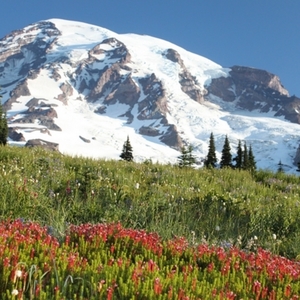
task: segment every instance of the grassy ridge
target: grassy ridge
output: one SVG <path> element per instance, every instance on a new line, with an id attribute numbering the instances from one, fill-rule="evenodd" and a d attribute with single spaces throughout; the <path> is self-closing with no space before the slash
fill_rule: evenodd
<path id="1" fill-rule="evenodd" d="M 63 239 L 69 223 L 74 224 L 108 222 L 120 222 L 125 228 L 140 229 L 158 233 L 163 239 L 169 239 L 175 236 L 185 236 L 191 244 L 197 244 L 204 241 L 210 244 L 226 246 L 235 245 L 243 249 L 254 250 L 261 247 L 290 258 L 296 258 L 300 253 L 300 242 L 298 238 L 300 231 L 299 178 L 296 176 L 260 171 L 253 173 L 228 169 L 204 169 L 196 170 L 188 168 L 183 169 L 170 165 L 163 165 L 147 162 L 140 164 L 117 161 L 94 160 L 80 157 L 74 158 L 36 148 L 32 149 L 9 147 L 0 147 L 0 220 L 21 218 L 49 226 L 49 230 L 59 239 Z"/>

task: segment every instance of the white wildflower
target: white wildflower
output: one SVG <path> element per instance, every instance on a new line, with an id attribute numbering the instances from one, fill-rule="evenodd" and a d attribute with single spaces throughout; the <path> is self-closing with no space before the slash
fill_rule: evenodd
<path id="1" fill-rule="evenodd" d="M 18 270 L 15 272 L 15 276 L 18 278 L 22 277 L 22 271 L 21 270 Z"/>

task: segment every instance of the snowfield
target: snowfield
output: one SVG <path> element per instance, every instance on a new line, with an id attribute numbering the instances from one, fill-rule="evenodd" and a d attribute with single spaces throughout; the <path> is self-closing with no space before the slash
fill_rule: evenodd
<path id="1" fill-rule="evenodd" d="M 124 104 L 116 104 L 108 107 L 104 115 L 94 113 L 95 106 L 100 103 L 87 103 L 85 96 L 74 89 L 73 95 L 69 96 L 67 106 L 58 100 L 57 96 L 62 93 L 60 86 L 67 81 L 71 83 L 70 76 L 76 69 L 76 62 L 88 59 L 88 51 L 105 39 L 114 37 L 125 44 L 132 58 L 130 66 L 133 70 L 132 76 L 137 86 L 139 77 L 154 73 L 163 83 L 168 97 L 168 122 L 175 125 L 182 139 L 194 147 L 194 154 L 200 162 L 207 155 L 210 132 L 214 134 L 218 158 L 220 159 L 225 136 L 229 138 L 233 156 L 235 155 L 238 141 L 246 141 L 247 145 L 252 147 L 258 168 L 277 170 L 279 161 L 281 161 L 285 172 L 296 173 L 294 159 L 300 138 L 299 125 L 274 117 L 268 113 L 249 112 L 236 110 L 233 103 L 227 103 L 212 95 L 207 102 L 200 104 L 192 100 L 181 90 L 180 85 L 174 85 L 178 80 L 179 64 L 173 62 L 164 58 L 162 54 L 169 48 L 176 50 L 180 55 L 185 65 L 196 78 L 199 88 L 204 91 L 214 77 L 227 76 L 230 70 L 209 60 L 166 41 L 145 35 L 125 34 L 118 34 L 103 28 L 83 23 L 56 19 L 46 20 L 54 23 L 61 33 L 58 37 L 55 45 L 48 54 L 44 67 L 35 79 L 28 79 L 28 88 L 31 95 L 19 97 L 7 114 L 8 119 L 17 122 L 9 126 L 18 127 L 18 131 L 22 132 L 26 140 L 38 138 L 57 143 L 61 152 L 70 155 L 109 159 L 119 159 L 123 144 L 129 135 L 135 161 L 141 162 L 147 159 L 163 163 L 176 163 L 180 153 L 162 143 L 158 138 L 139 135 L 138 130 L 142 125 L 158 126 L 161 132 L 167 129 L 153 121 L 140 121 L 135 116 L 131 124 L 126 124 L 126 118 L 120 116 L 129 108 Z M 42 125 L 34 124 L 22 124 L 17 121 L 28 108 L 25 104 L 34 97 L 42 98 L 44 103 L 53 105 L 58 115 L 54 122 L 63 130 L 59 131 L 51 131 L 47 134 L 41 132 Z M 15 60 L 9 72 L 0 77 L 0 86 L 18 79 L 17 71 L 22 67 L 24 60 Z M 53 78 L 51 64 L 60 60 L 61 56 L 69 58 L 74 65 L 61 62 L 56 64 L 56 70 L 61 77 L 56 82 Z M 107 63 L 103 54 L 97 54 L 98 63 L 92 67 L 102 69 Z M 7 100 L 12 86 L 3 89 L 3 101 Z M 26 53 L 26 61 L 31 62 L 35 59 L 32 53 Z M 24 142 L 8 142 L 13 145 L 24 145 Z M 85 143 L 80 137 L 90 141 Z M 137 104 L 133 110 L 137 112 Z"/>

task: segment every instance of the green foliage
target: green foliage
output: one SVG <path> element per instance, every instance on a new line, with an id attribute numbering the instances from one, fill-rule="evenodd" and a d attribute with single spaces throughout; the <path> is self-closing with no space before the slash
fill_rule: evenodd
<path id="1" fill-rule="evenodd" d="M 256 164 L 254 155 L 252 149 L 252 148 L 250 144 L 248 155 L 248 170 L 252 171 L 256 170 Z"/>
<path id="2" fill-rule="evenodd" d="M 208 154 L 204 163 L 204 165 L 208 168 L 215 168 L 216 166 L 217 161 L 216 152 L 214 137 L 213 133 L 211 133 L 209 141 L 209 145 Z"/>
<path id="3" fill-rule="evenodd" d="M 69 223 L 75 224 L 107 222 L 121 222 L 126 228 L 143 229 L 158 233 L 164 240 L 175 236 L 184 236 L 192 243 L 204 240 L 210 244 L 220 245 L 224 242 L 234 244 L 244 249 L 251 249 L 255 246 L 265 248 L 289 257 L 297 257 L 300 253 L 299 235 L 300 231 L 300 192 L 299 177 L 285 174 L 260 171 L 235 170 L 230 168 L 217 169 L 211 168 L 194 169 L 168 165 L 162 165 L 151 162 L 139 164 L 134 162 L 97 160 L 80 157 L 70 157 L 36 148 L 22 148 L 8 146 L 0 148 L 0 220 L 21 218 L 49 226 L 54 234 L 59 240 L 63 240 Z M 257 237 L 253 245 L 253 239 Z M 272 239 L 275 234 L 276 240 Z"/>
<path id="4" fill-rule="evenodd" d="M 246 143 L 244 143 L 244 149 L 242 149 L 241 141 L 239 139 L 237 150 L 237 156 L 233 159 L 236 163 L 234 167 L 239 170 L 241 169 L 248 170 L 252 172 L 256 170 L 256 163 L 254 155 L 252 149 L 251 144 L 248 151 L 248 149 Z"/>
<path id="5" fill-rule="evenodd" d="M 235 163 L 236 162 L 234 167 L 238 169 L 242 169 L 243 163 L 243 151 L 242 147 L 241 140 L 239 140 L 237 150 L 237 155 L 234 159 Z"/>
<path id="6" fill-rule="evenodd" d="M 226 135 L 223 148 L 222 151 L 222 153 L 220 165 L 221 168 L 227 167 L 231 167 L 232 165 L 232 160 L 231 149 L 228 137 Z"/>
<path id="7" fill-rule="evenodd" d="M 1 101 L 2 96 L 0 94 L 0 145 L 4 145 L 4 147 L 7 143 L 8 131 L 8 127 L 6 114 L 3 110 L 2 104 Z"/>
<path id="8" fill-rule="evenodd" d="M 122 152 L 120 156 L 123 160 L 131 162 L 132 160 L 133 162 L 133 150 L 128 136 L 127 139 L 124 144 L 123 147 Z"/>
<path id="9" fill-rule="evenodd" d="M 179 161 L 179 167 L 191 167 L 194 163 L 195 165 L 196 160 L 192 152 L 193 152 L 193 148 L 190 144 L 187 148 L 184 146 L 181 147 L 181 154 L 178 159 Z"/>
<path id="10" fill-rule="evenodd" d="M 0 296 L 2 300 L 19 299 L 38 299 L 42 300 L 55 299 L 65 300 L 70 299 L 108 300 L 119 299 L 182 299 L 297 299 L 300 292 L 300 263 L 270 253 L 262 249 L 258 249 L 254 252 L 241 250 L 231 245 L 210 246 L 205 243 L 195 243 L 191 245 L 182 237 L 176 237 L 164 242 L 158 234 L 141 230 L 126 229 L 120 223 L 69 225 L 66 237 L 60 243 L 49 233 L 49 229 L 33 222 L 27 222 L 19 219 L 0 223 L 1 258 L 0 263 Z M 253 244 L 258 243 L 255 238 Z"/>

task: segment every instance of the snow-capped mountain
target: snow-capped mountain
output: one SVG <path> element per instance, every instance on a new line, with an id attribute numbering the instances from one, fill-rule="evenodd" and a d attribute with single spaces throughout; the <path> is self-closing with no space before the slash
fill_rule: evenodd
<path id="1" fill-rule="evenodd" d="M 297 152 L 299 142 L 300 98 L 290 97 L 277 76 L 266 71 L 243 67 L 224 68 L 208 59 L 190 52 L 169 42 L 149 36 L 130 34 L 118 34 L 106 29 L 88 24 L 57 19 L 52 19 L 33 24 L 9 34 L 0 40 L 0 82 L 3 106 L 7 112 L 10 131 L 9 143 L 15 145 L 45 143 L 63 153 L 101 158 L 118 159 L 127 136 L 129 136 L 136 161 L 150 159 L 164 163 L 177 161 L 182 144 L 191 144 L 199 162 L 207 156 L 210 132 L 214 134 L 219 159 L 226 134 L 234 156 L 239 139 L 251 145 L 259 168 L 276 170 L 280 160 L 286 172 L 294 172 L 298 161 Z"/>

